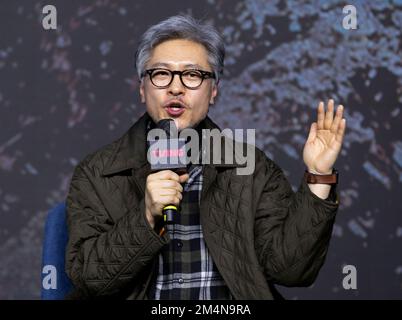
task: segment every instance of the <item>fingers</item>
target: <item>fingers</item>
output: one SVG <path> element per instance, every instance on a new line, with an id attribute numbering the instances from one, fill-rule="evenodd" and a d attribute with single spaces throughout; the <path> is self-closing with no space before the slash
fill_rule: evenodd
<path id="1" fill-rule="evenodd" d="M 343 113 L 343 106 L 341 105 L 339 105 L 336 111 L 335 118 L 330 128 L 330 131 L 335 134 L 337 133 L 339 125 L 342 119 Z"/>
<path id="2" fill-rule="evenodd" d="M 181 192 L 183 191 L 183 188 L 181 184 L 185 182 L 189 179 L 189 174 L 183 174 L 179 176 L 175 173 L 172 171 L 168 170 L 164 170 L 153 174 L 150 174 L 147 178 L 147 185 L 151 186 L 154 188 L 172 188 L 177 190 Z"/>
<path id="3" fill-rule="evenodd" d="M 317 123 L 317 129 L 323 129 L 324 127 L 324 103 L 321 101 L 319 104 L 318 108 Z"/>
<path id="4" fill-rule="evenodd" d="M 148 175 L 146 183 L 145 202 L 147 210 L 153 216 L 159 216 L 162 214 L 162 210 L 165 206 L 170 204 L 178 206 L 183 198 L 182 192 L 184 187 L 180 184 L 186 182 L 189 178 L 189 174 L 184 174 L 180 175 L 170 170 L 163 170 L 158 172 Z"/>
<path id="5" fill-rule="evenodd" d="M 149 175 L 147 179 L 149 180 L 147 181 L 160 180 L 173 180 L 179 182 L 179 175 L 174 172 L 170 170 L 163 170 Z"/>
<path id="6" fill-rule="evenodd" d="M 159 197 L 159 201 L 162 205 L 163 207 L 167 205 L 174 205 L 179 206 L 180 204 L 181 198 L 178 196 L 174 196 L 170 195 L 172 196 L 161 196 Z"/>
<path id="7" fill-rule="evenodd" d="M 159 193 L 160 196 L 177 196 L 181 199 L 182 197 L 182 193 L 180 191 L 173 189 L 161 189 Z"/>
<path id="8" fill-rule="evenodd" d="M 159 195 L 163 197 L 168 196 L 172 197 L 176 197 L 180 200 L 182 200 L 183 197 L 181 192 L 177 190 L 173 189 L 164 189 L 162 190 L 161 190 Z"/>
<path id="9" fill-rule="evenodd" d="M 163 190 L 166 189 L 170 189 L 175 190 L 179 192 L 183 192 L 183 188 L 181 184 L 178 182 L 171 180 L 154 180 L 148 182 L 149 187 L 153 189 L 159 189 Z"/>
<path id="10" fill-rule="evenodd" d="M 189 178 L 189 174 L 185 173 L 187 174 L 184 174 L 180 176 L 179 177 L 179 182 L 182 183 L 186 182 Z"/>
<path id="11" fill-rule="evenodd" d="M 327 111 L 325 114 L 324 125 L 323 129 L 330 129 L 333 122 L 334 103 L 334 100 L 332 99 L 330 99 L 327 106 Z"/>
<path id="12" fill-rule="evenodd" d="M 339 126 L 342 120 L 344 107 L 341 105 L 339 105 L 336 110 L 335 117 L 334 119 L 334 99 L 329 99 L 327 106 L 327 110 L 325 113 L 324 106 L 324 102 L 322 101 L 320 102 L 318 107 L 317 122 L 317 130 L 329 130 L 333 133 L 336 134 Z"/>
<path id="13" fill-rule="evenodd" d="M 149 175 L 147 178 L 148 181 L 163 180 L 171 180 L 179 182 L 177 183 L 182 183 L 186 182 L 189 178 L 189 174 L 187 173 L 180 175 L 180 176 L 176 173 L 170 170 L 163 170 Z"/>
<path id="14" fill-rule="evenodd" d="M 343 139 L 346 127 L 346 119 L 342 119 L 340 122 L 339 127 L 337 131 L 336 136 L 335 138 L 338 143 L 342 144 Z"/>

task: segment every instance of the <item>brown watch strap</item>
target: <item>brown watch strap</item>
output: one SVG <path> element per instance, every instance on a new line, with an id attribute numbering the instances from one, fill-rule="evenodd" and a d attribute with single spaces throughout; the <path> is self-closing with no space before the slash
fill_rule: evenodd
<path id="1" fill-rule="evenodd" d="M 337 170 L 334 169 L 332 174 L 326 175 L 320 175 L 311 173 L 306 170 L 304 174 L 305 181 L 310 184 L 337 184 L 338 182 L 338 174 Z"/>

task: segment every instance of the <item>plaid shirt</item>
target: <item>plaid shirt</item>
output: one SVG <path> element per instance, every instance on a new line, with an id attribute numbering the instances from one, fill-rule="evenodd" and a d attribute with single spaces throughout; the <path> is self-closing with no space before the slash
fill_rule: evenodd
<path id="1" fill-rule="evenodd" d="M 149 288 L 148 295 L 149 299 L 205 300 L 212 299 L 233 299 L 231 294 L 210 255 L 204 240 L 200 220 L 199 203 L 201 195 L 202 185 L 202 166 L 193 166 L 189 171 L 189 179 L 185 184 L 183 188 L 183 198 L 180 204 L 180 211 L 175 217 L 174 224 L 166 225 L 171 241 L 163 247 L 158 257 L 159 261 Z"/>

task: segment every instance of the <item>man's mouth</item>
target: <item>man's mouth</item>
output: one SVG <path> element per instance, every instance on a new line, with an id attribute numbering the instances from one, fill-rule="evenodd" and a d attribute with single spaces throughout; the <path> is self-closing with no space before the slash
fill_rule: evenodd
<path id="1" fill-rule="evenodd" d="M 173 117 L 177 117 L 184 113 L 184 112 L 186 108 L 184 104 L 178 101 L 173 101 L 169 103 L 164 107 L 168 114 Z"/>

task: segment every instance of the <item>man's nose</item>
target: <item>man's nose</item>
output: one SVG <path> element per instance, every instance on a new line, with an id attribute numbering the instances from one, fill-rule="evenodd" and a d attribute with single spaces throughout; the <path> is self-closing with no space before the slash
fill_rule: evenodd
<path id="1" fill-rule="evenodd" d="M 180 79 L 180 76 L 177 74 L 176 73 L 173 77 L 173 78 L 172 82 L 168 88 L 169 92 L 170 93 L 174 95 L 178 95 L 183 93 L 185 89 L 185 88 Z"/>

